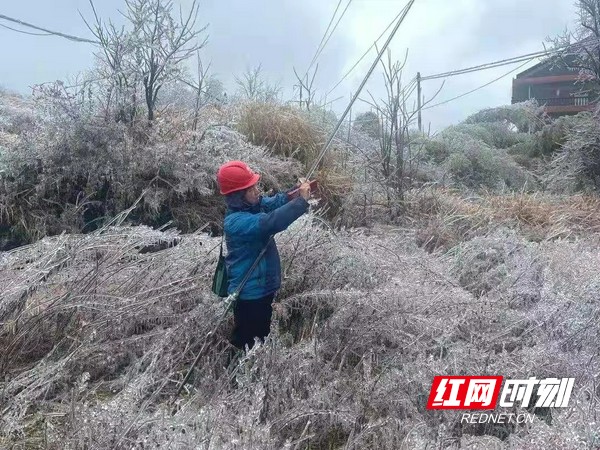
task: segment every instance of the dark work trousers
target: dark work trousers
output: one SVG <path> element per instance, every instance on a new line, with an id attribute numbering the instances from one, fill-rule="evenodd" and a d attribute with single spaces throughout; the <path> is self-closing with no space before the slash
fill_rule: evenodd
<path id="1" fill-rule="evenodd" d="M 272 294 L 256 300 L 247 300 L 237 299 L 234 309 L 234 328 L 231 343 L 242 350 L 247 344 L 250 349 L 254 344 L 254 338 L 257 337 L 263 340 L 267 337 L 270 331 L 272 312 L 272 304 L 275 294 Z"/>

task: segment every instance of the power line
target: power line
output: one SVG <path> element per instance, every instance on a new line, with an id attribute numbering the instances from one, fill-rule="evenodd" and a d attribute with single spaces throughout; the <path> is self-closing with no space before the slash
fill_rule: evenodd
<path id="1" fill-rule="evenodd" d="M 59 32 L 47 29 L 16 19 L 0 14 L 0 19 L 16 23 L 22 26 L 45 32 L 51 35 L 55 35 L 70 40 L 78 42 L 83 42 L 95 44 L 99 44 L 99 42 Z"/>
<path id="2" fill-rule="evenodd" d="M 316 159 L 306 177 L 308 180 L 318 167 L 318 166 L 334 139 L 336 134 L 344 121 L 353 104 L 359 96 L 366 83 L 379 62 L 383 54 L 411 9 L 416 0 L 409 0 L 408 5 L 403 15 L 399 19 L 387 40 L 368 71 L 350 102 L 347 106 L 345 110 L 331 134 L 323 149 Z"/>
<path id="3" fill-rule="evenodd" d="M 591 41 L 599 39 L 591 37 L 582 40 L 576 43 L 563 46 L 548 50 L 543 50 L 506 59 L 478 65 L 470 67 L 432 75 L 424 77 L 421 77 L 421 81 L 431 80 L 466 74 L 479 71 L 486 70 L 519 63 L 524 62 L 525 64 L 519 66 L 516 70 L 536 58 L 548 55 L 557 54 L 565 50 L 574 51 L 582 48 Z M 328 95 L 341 84 L 360 62 L 376 44 L 377 40 L 344 76 L 327 94 Z M 415 89 L 411 84 L 417 80 L 415 78 L 403 89 L 402 93 L 409 91 L 403 96 L 407 97 L 411 95 Z M 379 37 L 378 41 L 387 30 L 391 24 L 390 24 Z M 431 108 L 440 105 L 436 104 L 423 109 Z M 470 94 L 470 92 L 458 97 Z M 512 69 L 509 74 L 515 71 Z"/>
<path id="4" fill-rule="evenodd" d="M 494 83 L 525 66 L 530 62 L 542 56 L 557 54 L 565 50 L 574 51 L 582 48 L 592 40 L 597 38 L 591 37 L 573 44 L 569 44 L 564 46 L 549 50 L 540 51 L 528 54 L 471 67 L 420 78 L 423 80 L 429 80 L 460 75 L 514 64 L 521 62 L 524 63 L 497 78 L 481 86 L 457 96 L 442 102 L 421 108 L 421 110 L 426 110 L 446 104 L 469 95 Z"/>
<path id="5" fill-rule="evenodd" d="M 306 71 L 303 79 L 307 77 L 308 73 L 316 62 L 326 46 L 352 2 L 352 0 L 349 0 L 341 14 L 338 20 L 333 27 L 329 35 L 327 35 L 332 24 L 336 16 L 340 6 L 343 0 L 339 0 L 335 10 L 326 30 L 316 51 L 307 70 Z"/>
<path id="6" fill-rule="evenodd" d="M 328 42 L 331 37 L 335 31 L 341 19 L 344 15 L 350 4 L 352 0 L 349 1 L 340 17 L 328 37 L 328 33 L 340 7 L 342 0 L 338 0 L 338 2 L 333 14 L 325 31 L 309 65 L 305 73 L 301 79 L 294 68 L 294 73 L 295 73 L 300 85 L 298 86 L 294 86 L 294 88 L 299 87 L 300 91 L 300 97 L 302 94 L 302 90 L 305 86 L 303 84 L 305 79 L 308 86 L 308 75 L 310 71 Z M 313 75 L 313 81 L 316 76 L 318 69 L 318 64 Z M 309 85 L 312 86 L 312 81 Z"/>
<path id="7" fill-rule="evenodd" d="M 339 0 L 337 5 L 331 18 L 327 27 L 315 52 L 307 70 L 305 76 L 307 75 L 316 60 L 322 45 L 325 40 L 331 26 L 334 20 L 338 10 L 343 0 Z"/>
<path id="8" fill-rule="evenodd" d="M 48 36 L 52 34 L 48 33 L 39 33 L 29 32 L 10 27 L 6 25 L 0 23 L 0 27 L 6 28 L 6 29 L 20 33 L 29 35 L 38 36 Z"/>
<path id="9" fill-rule="evenodd" d="M 332 30 L 321 48 L 318 52 L 315 59 L 315 63 L 319 57 L 335 31 L 345 14 L 353 0 L 349 0 L 346 6 Z"/>
<path id="10" fill-rule="evenodd" d="M 545 51 L 540 51 L 534 53 L 518 56 L 512 58 L 479 65 L 438 74 L 422 77 L 421 80 L 424 81 L 450 77 L 478 71 L 491 69 L 507 65 L 510 65 L 525 61 L 529 61 L 538 57 L 551 54 L 551 52 Z"/>
<path id="11" fill-rule="evenodd" d="M 536 58 L 534 57 L 526 61 L 522 64 L 497 78 L 489 82 L 474 89 L 452 98 L 439 103 L 427 106 L 422 108 L 422 110 L 426 110 L 446 104 L 471 94 L 484 88 L 496 82 L 505 77 L 518 70 Z"/>
<path id="12" fill-rule="evenodd" d="M 308 79 L 308 75 L 311 69 L 316 62 L 329 41 L 353 0 L 349 0 L 341 14 L 328 36 L 328 33 L 340 7 L 342 0 L 339 0 L 319 45 L 312 59 L 310 64 L 302 78 L 300 79 L 294 68 L 295 75 L 298 79 L 300 86 L 294 86 L 294 88 L 299 87 L 301 93 L 304 86 L 302 80 L 306 80 L 306 84 L 310 86 L 312 87 L 312 80 L 309 85 Z M 318 69 L 318 63 L 312 78 L 314 82 Z"/>
<path id="13" fill-rule="evenodd" d="M 594 37 L 589 37 L 573 44 L 570 44 L 548 50 L 544 49 L 539 51 L 527 54 L 521 55 L 506 59 L 483 64 L 475 66 L 427 76 L 421 78 L 422 81 L 444 78 L 470 73 L 482 70 L 486 70 L 509 65 L 515 64 L 544 56 L 548 56 L 559 53 L 565 50 L 574 51 L 582 48 L 591 41 L 598 39 Z M 571 53 L 568 53 L 564 56 L 567 56 Z"/>
<path id="14" fill-rule="evenodd" d="M 421 81 L 437 79 L 466 74 L 479 71 L 486 70 L 519 63 L 524 63 L 513 69 L 483 85 L 450 99 L 431 105 L 418 108 L 412 113 L 437 107 L 459 99 L 478 91 L 494 83 L 520 69 L 535 59 L 543 56 L 547 56 L 560 53 L 566 50 L 573 51 L 580 50 L 592 40 L 599 40 L 591 36 L 578 42 L 549 50 L 545 50 L 496 61 L 475 66 L 442 73 L 421 77 Z M 418 86 L 416 77 L 399 93 L 405 98 L 411 95 Z M 376 44 L 376 41 L 361 57 L 357 62 L 327 94 L 328 95 L 345 79 Z M 389 27 L 387 27 L 377 40 L 385 33 Z M 566 55 L 573 54 L 568 52 Z"/>
<path id="15" fill-rule="evenodd" d="M 377 43 L 392 26 L 405 11 L 407 7 L 406 5 L 403 9 L 388 25 L 375 41 L 363 54 L 358 60 L 346 73 L 342 78 L 342 79 L 337 82 L 336 85 L 327 92 L 326 96 L 328 96 L 345 80 L 376 45 Z"/>
<path id="16" fill-rule="evenodd" d="M 400 92 L 399 95 L 404 98 L 408 97 L 416 90 L 418 86 L 417 81 L 417 77 L 414 77 L 409 83 L 409 84 L 404 87 Z"/>

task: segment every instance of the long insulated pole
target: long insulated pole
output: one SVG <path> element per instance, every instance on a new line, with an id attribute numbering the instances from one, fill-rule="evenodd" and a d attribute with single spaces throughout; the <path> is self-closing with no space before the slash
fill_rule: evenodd
<path id="1" fill-rule="evenodd" d="M 394 28 L 373 63 L 346 109 L 338 121 L 325 146 L 314 163 L 307 175 L 305 179 L 310 179 L 318 167 L 325 154 L 331 145 L 336 135 L 350 110 L 357 99 L 380 60 L 400 26 L 408 14 L 416 0 L 410 0 L 408 4 L 405 6 L 404 11 L 398 20 Z"/>

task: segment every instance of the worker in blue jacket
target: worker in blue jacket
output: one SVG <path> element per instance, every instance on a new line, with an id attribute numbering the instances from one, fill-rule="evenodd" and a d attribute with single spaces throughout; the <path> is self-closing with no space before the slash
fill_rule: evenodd
<path id="1" fill-rule="evenodd" d="M 255 337 L 263 339 L 269 334 L 272 314 L 272 301 L 281 284 L 281 264 L 275 241 L 269 238 L 275 234 L 284 230 L 307 211 L 309 206 L 307 201 L 310 197 L 310 183 L 302 183 L 299 188 L 299 196 L 289 201 L 286 192 L 270 197 L 261 196 L 257 186 L 260 176 L 253 172 L 243 161 L 230 161 L 219 168 L 217 176 L 221 194 L 225 195 L 227 210 L 224 223 L 224 229 L 227 252 L 225 259 L 229 283 L 228 288 L 229 295 L 235 291 L 265 246 L 266 251 L 242 288 L 234 308 L 234 329 L 231 343 L 242 350 L 247 345 L 252 349 Z"/>

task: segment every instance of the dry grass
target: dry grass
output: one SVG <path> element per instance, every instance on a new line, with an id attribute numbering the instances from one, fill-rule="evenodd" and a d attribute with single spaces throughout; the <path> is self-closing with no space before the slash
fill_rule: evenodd
<path id="1" fill-rule="evenodd" d="M 551 238 L 560 236 L 566 237 L 572 234 L 591 233 L 600 232 L 600 201 L 598 197 L 588 195 L 560 196 L 555 196 L 536 194 L 514 194 L 509 196 L 493 196 L 487 197 L 486 207 L 491 210 L 495 221 L 505 221 L 515 220 L 524 227 L 540 232 L 547 238 Z"/>
<path id="2" fill-rule="evenodd" d="M 600 411 L 594 376 L 600 369 L 594 350 L 599 335 L 597 302 L 600 241 L 530 243 L 510 230 L 475 239 L 442 258 L 414 247 L 411 234 L 390 228 L 335 233 L 310 224 L 319 220 L 309 215 L 278 237 L 285 276 L 269 341 L 228 366 L 227 341 L 230 324 L 227 320 L 206 340 L 222 311 L 220 303 L 207 291 L 219 239 L 155 231 L 142 227 L 115 227 L 87 235 L 63 235 L 1 255 L 0 280 L 5 288 L 0 303 L 2 362 L 0 445 L 50 448 L 179 448 L 286 449 L 303 448 L 396 449 L 455 448 L 462 444 L 471 448 L 548 448 L 545 443 L 564 445 L 571 439 L 592 447 L 599 442 L 589 424 Z M 453 412 L 432 415 L 424 407 L 434 374 L 499 374 L 512 377 L 576 376 L 572 410 L 552 411 L 552 426 L 538 418 L 531 428 L 492 427 L 461 425 Z M 171 404 L 171 398 L 191 361 L 202 348 L 203 357 L 183 395 Z"/>
<path id="3" fill-rule="evenodd" d="M 221 223 L 224 205 L 216 190 L 215 175 L 220 165 L 229 159 L 243 159 L 261 172 L 267 188 L 284 189 L 294 184 L 301 172 L 300 164 L 291 159 L 283 160 L 269 156 L 266 149 L 249 144 L 243 136 L 225 124 L 231 111 L 208 108 L 200 113 L 198 130 L 193 131 L 188 128 L 190 118 L 178 111 L 165 111 L 150 128 L 145 124 L 134 124 L 128 127 L 122 124 L 106 123 L 97 118 L 83 118 L 54 122 L 41 118 L 33 124 L 35 133 L 24 133 L 2 152 L 0 163 L 0 204 L 0 223 L 5 231 L 0 236 L 0 248 L 7 249 L 66 231 L 74 233 L 93 230 L 127 207 L 146 189 L 146 194 L 140 206 L 130 217 L 132 223 L 159 227 L 170 221 L 183 232 L 191 232 L 210 220 L 217 226 Z"/>
<path id="4" fill-rule="evenodd" d="M 522 194 L 465 196 L 448 189 L 425 189 L 406 192 L 401 219 L 407 228 L 375 226 L 334 232 L 322 218 L 309 214 L 277 237 L 283 268 L 283 284 L 278 296 L 270 339 L 247 354 L 234 356 L 228 342 L 232 317 L 221 322 L 224 306 L 208 291 L 220 240 L 203 235 L 122 226 L 126 212 L 114 223 L 86 235 L 62 233 L 0 255 L 0 349 L 0 448 L 100 449 L 163 448 L 250 449 L 336 449 L 511 448 L 515 449 L 594 448 L 600 445 L 597 427 L 600 405 L 598 345 L 599 340 L 600 242 L 600 207 L 596 198 Z M 217 166 L 226 159 L 244 159 L 261 171 L 270 188 L 296 178 L 301 164 L 269 158 L 264 148 L 250 145 L 220 120 L 231 120 L 230 111 L 219 111 L 216 122 L 204 125 L 196 132 L 183 132 L 185 117 L 159 119 L 142 147 L 132 138 L 111 149 L 113 156 L 129 157 L 158 184 L 143 199 L 146 210 L 157 213 L 171 190 L 183 198 L 191 190 L 206 201 Z M 509 378 L 546 377 L 576 377 L 570 409 L 534 412 L 537 420 L 529 427 L 462 425 L 456 412 L 430 413 L 425 407 L 433 375 L 502 375 Z M 253 141 L 309 165 L 322 140 L 308 120 L 289 107 L 244 105 L 239 124 Z M 360 186 L 332 158 L 319 175 L 329 205 L 339 193 L 365 196 L 364 215 L 389 214 L 389 205 L 373 205 L 386 190 Z M 173 397 L 191 362 L 200 353 L 200 361 L 181 397 Z M 207 218 L 176 203 L 171 205 L 190 226 Z M 2 217 L 19 217 L 20 209 L 5 201 Z M 167 165 L 169 175 L 154 179 L 156 165 Z M 41 233 L 37 223 L 26 223 L 32 233 Z M 129 196 L 137 194 L 130 184 L 123 185 Z"/>
<path id="5" fill-rule="evenodd" d="M 407 214 L 413 224 L 421 224 L 420 229 L 417 233 L 417 243 L 431 251 L 440 248 L 447 250 L 459 243 L 501 227 L 509 227 L 517 229 L 530 239 L 536 241 L 585 235 L 600 232 L 600 201 L 597 197 L 583 195 L 561 196 L 537 193 L 531 195 L 526 193 L 502 195 L 488 194 L 465 199 L 459 192 L 442 189 L 432 189 L 421 191 L 410 191 L 406 198 L 406 208 Z"/>
<path id="6" fill-rule="evenodd" d="M 253 145 L 268 147 L 275 156 L 286 158 L 293 158 L 301 163 L 305 172 L 310 169 L 326 142 L 328 130 L 321 124 L 315 123 L 315 117 L 311 117 L 307 112 L 291 107 L 269 103 L 255 102 L 249 102 L 238 106 L 237 111 L 238 118 L 237 129 L 248 138 Z M 344 203 L 344 199 L 352 189 L 354 181 L 342 164 L 348 149 L 344 148 L 343 143 L 338 142 L 328 152 L 320 163 L 318 171 L 315 175 L 319 182 L 319 196 L 322 200 L 321 205 L 326 206 L 327 211 L 325 215 L 329 218 L 335 218 L 340 212 Z"/>
<path id="7" fill-rule="evenodd" d="M 286 157 L 292 157 L 302 162 L 305 167 L 309 167 L 315 159 L 325 141 L 325 136 L 304 117 L 300 111 L 291 107 L 266 103 L 246 103 L 240 107 L 240 115 L 237 127 L 254 145 L 265 146 L 272 150 L 275 155 Z"/>

